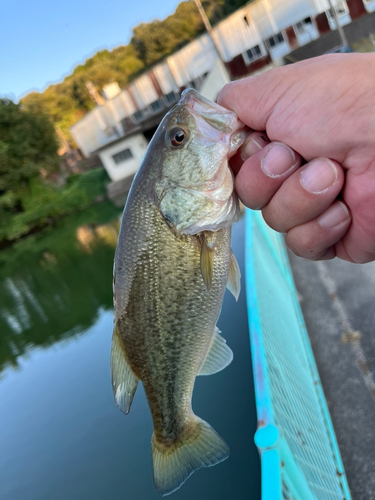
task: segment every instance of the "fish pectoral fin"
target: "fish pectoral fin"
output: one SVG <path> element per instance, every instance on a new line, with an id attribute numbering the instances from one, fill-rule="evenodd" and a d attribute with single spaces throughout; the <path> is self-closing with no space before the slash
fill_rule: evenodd
<path id="1" fill-rule="evenodd" d="M 231 252 L 229 271 L 228 278 L 227 287 L 234 297 L 236 301 L 238 300 L 241 288 L 241 282 L 240 284 L 241 275 L 238 263 L 232 251 Z"/>
<path id="2" fill-rule="evenodd" d="M 194 471 L 202 467 L 208 467 L 213 466 L 225 460 L 229 455 L 229 448 L 223 440 L 209 424 L 198 417 L 194 416 L 194 421 L 190 422 L 190 426 L 193 426 L 197 431 L 194 437 L 179 440 L 167 446 L 158 443 L 154 434 L 152 440 L 152 447 L 154 478 L 154 482 L 157 492 L 164 496 L 170 494 L 178 489 L 189 477 Z"/>
<path id="3" fill-rule="evenodd" d="M 202 242 L 200 258 L 200 262 L 201 272 L 206 289 L 208 292 L 211 290 L 213 274 L 214 255 L 214 251 L 208 244 L 206 237 L 204 233 L 202 233 Z"/>
<path id="4" fill-rule="evenodd" d="M 118 327 L 116 324 L 113 333 L 111 352 L 111 365 L 112 387 L 116 403 L 119 409 L 126 414 L 128 415 L 139 380 L 132 370 L 126 358 L 125 350 L 119 331 Z"/>
<path id="5" fill-rule="evenodd" d="M 204 361 L 199 371 L 198 375 L 210 375 L 218 372 L 222 370 L 228 366 L 233 359 L 233 352 L 226 343 L 226 340 L 218 333 L 220 332 L 215 326 L 215 332 L 210 348 Z"/>
<path id="6" fill-rule="evenodd" d="M 237 301 L 241 291 L 241 274 L 240 267 L 234 254 L 231 249 L 230 254 L 229 269 L 227 287 L 230 292 Z"/>

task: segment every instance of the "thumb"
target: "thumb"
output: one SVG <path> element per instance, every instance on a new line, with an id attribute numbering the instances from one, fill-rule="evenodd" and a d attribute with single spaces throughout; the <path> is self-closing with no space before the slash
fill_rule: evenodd
<path id="1" fill-rule="evenodd" d="M 224 86 L 218 96 L 217 101 L 220 105 L 235 112 L 240 119 L 249 127 L 254 130 L 266 130 L 268 120 L 279 100 L 286 91 L 290 83 L 290 75 L 285 75 L 285 69 L 289 73 L 289 67 L 280 67 L 255 76 L 232 82 Z"/>
<path id="2" fill-rule="evenodd" d="M 351 86 L 357 85 L 362 89 L 364 86 L 362 74 L 364 65 L 368 65 L 373 60 L 364 54 L 329 54 L 285 66 L 275 68 L 255 76 L 236 81 L 228 84 L 223 88 L 218 97 L 217 102 L 224 107 L 236 112 L 238 116 L 246 125 L 255 130 L 266 130 L 271 140 L 276 139 L 286 143 L 286 137 L 274 136 L 275 129 L 280 133 L 280 127 L 283 123 L 279 123 L 279 118 L 283 122 L 292 114 L 299 110 L 299 119 L 303 118 L 303 114 L 319 112 L 317 118 L 322 114 L 329 115 L 326 121 L 332 118 L 332 107 L 336 105 L 335 112 L 339 112 L 340 95 L 348 89 L 348 78 Z M 267 124 L 272 114 L 278 124 L 273 124 L 272 130 L 268 130 Z M 322 125 L 328 125 L 323 120 Z"/>

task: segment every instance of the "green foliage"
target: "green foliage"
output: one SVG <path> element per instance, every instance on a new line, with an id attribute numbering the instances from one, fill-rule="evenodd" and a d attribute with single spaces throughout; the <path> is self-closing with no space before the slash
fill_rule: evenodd
<path id="1" fill-rule="evenodd" d="M 80 210 L 86 207 L 98 197 L 105 195 L 105 184 L 109 179 L 104 169 L 96 169 L 84 174 L 76 175 L 71 177 L 67 186 L 59 189 L 53 186 L 43 183 L 41 179 L 37 177 L 33 178 L 29 183 L 28 189 L 21 189 L 16 193 L 22 200 L 24 210 L 20 213 L 15 214 L 6 220 L 2 219 L 0 223 L 0 240 L 14 240 L 27 233 L 34 228 L 48 224 L 68 213 Z M 6 199 L 0 198 L 0 211 L 2 202 L 6 204 Z"/>
<path id="2" fill-rule="evenodd" d="M 53 125 L 46 115 L 39 109 L 22 110 L 20 106 L 7 99 L 0 99 L 0 191 L 4 192 L 12 188 L 17 183 L 27 182 L 32 177 L 42 168 L 48 171 L 54 171 L 59 163 L 57 154 L 58 142 Z"/>
<path id="3" fill-rule="evenodd" d="M 23 194 L 29 187 L 31 180 L 38 175 L 40 171 L 50 172 L 57 169 L 59 162 L 57 153 L 58 143 L 54 128 L 50 120 L 43 112 L 42 107 L 35 105 L 27 111 L 22 109 L 21 106 L 7 99 L 0 99 L 0 220 L 2 225 L 6 225 L 11 216 L 16 213 L 24 211 L 23 200 Z"/>
<path id="4" fill-rule="evenodd" d="M 362 53 L 370 52 L 374 52 L 375 50 L 375 43 L 371 40 L 375 40 L 375 33 L 372 33 L 369 38 L 365 38 L 358 42 L 353 43 L 352 46 L 355 52 Z"/>
<path id="5" fill-rule="evenodd" d="M 144 65 L 148 66 L 154 63 L 173 52 L 177 48 L 185 44 L 194 39 L 197 34 L 203 31 L 204 26 L 196 6 L 193 2 L 182 2 L 178 6 L 174 14 L 161 21 L 157 20 L 146 24 L 141 24 L 133 29 L 133 35 L 130 43 L 135 48 L 138 58 L 143 61 Z"/>
<path id="6" fill-rule="evenodd" d="M 93 324 L 101 310 L 111 309 L 113 304 L 112 289 L 112 276 L 113 260 L 121 211 L 108 201 L 104 201 L 78 213 L 57 221 L 53 228 L 49 227 L 25 239 L 18 241 L 10 248 L 0 251 L 0 302 L 2 310 L 0 317 L 0 379 L 4 368 L 18 365 L 19 357 L 24 355 L 34 347 L 46 347 L 76 335 Z M 84 246 L 79 238 L 80 231 L 87 233 L 90 237 Z M 19 312 L 20 302 L 25 313 L 20 319 Z M 16 318 L 18 323 L 10 323 L 9 318 Z M 16 294 L 11 290 L 18 290 Z"/>
<path id="7" fill-rule="evenodd" d="M 57 219 L 63 215 L 86 207 L 99 196 L 105 194 L 105 187 L 108 177 L 104 169 L 93 170 L 85 174 L 72 177 L 66 187 L 60 189 L 42 180 L 40 172 L 46 173 L 56 170 L 59 164 L 59 158 L 57 154 L 58 143 L 54 128 L 49 118 L 45 114 L 45 108 L 46 104 L 36 96 L 32 94 L 28 109 L 24 109 L 19 105 L 7 99 L 0 100 L 0 240 L 13 240 L 27 233 L 35 227 L 46 225 L 50 221 Z"/>
<path id="8" fill-rule="evenodd" d="M 87 112 L 94 107 L 86 88 L 86 83 L 91 80 L 100 92 L 105 85 L 116 80 L 122 88 L 133 79 L 143 70 L 159 61 L 192 40 L 205 29 L 194 1 L 183 1 L 177 7 L 175 13 L 162 20 L 155 20 L 149 23 L 143 23 L 134 28 L 131 40 L 128 45 L 116 48 L 111 51 L 103 50 L 76 67 L 71 75 L 65 78 L 63 82 L 58 84 L 49 86 L 43 93 L 33 92 L 24 97 L 21 101 L 25 109 L 35 109 L 50 115 L 56 127 L 59 127 L 68 139 L 73 142 L 68 129 Z M 203 6 L 211 22 L 216 23 L 246 3 L 246 0 L 204 0 Z"/>
<path id="9" fill-rule="evenodd" d="M 104 85 L 116 80 L 123 87 L 131 78 L 143 68 L 143 62 L 137 57 L 135 49 L 130 45 L 117 48 L 110 52 L 106 50 L 99 52 L 89 59 L 82 65 L 77 65 L 72 74 L 65 78 L 63 82 L 58 84 L 49 86 L 43 93 L 33 92 L 24 97 L 21 101 L 22 105 L 25 109 L 37 109 L 49 114 L 56 127 L 59 127 L 68 139 L 72 140 L 68 129 L 87 112 L 94 107 L 85 84 L 90 81 L 101 91 Z"/>

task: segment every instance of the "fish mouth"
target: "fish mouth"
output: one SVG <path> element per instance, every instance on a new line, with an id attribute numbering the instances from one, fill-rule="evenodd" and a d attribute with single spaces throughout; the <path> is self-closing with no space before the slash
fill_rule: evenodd
<path id="1" fill-rule="evenodd" d="M 230 147 L 228 153 L 228 159 L 236 153 L 239 148 L 244 142 L 249 132 L 249 130 L 237 116 L 235 112 L 229 110 L 209 100 L 201 95 L 194 89 L 189 88 L 183 91 L 181 97 L 180 104 L 186 107 L 192 114 L 201 118 L 216 130 L 226 135 L 229 135 L 229 143 Z"/>

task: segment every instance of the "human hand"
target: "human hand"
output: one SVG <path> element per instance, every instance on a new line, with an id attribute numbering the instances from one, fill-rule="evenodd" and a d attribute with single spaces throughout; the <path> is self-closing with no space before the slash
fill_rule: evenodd
<path id="1" fill-rule="evenodd" d="M 265 221 L 275 230 L 286 233 L 286 243 L 293 252 L 300 256 L 313 260 L 338 258 L 352 262 L 365 263 L 375 259 L 375 54 L 332 54 L 275 69 L 265 73 L 225 85 L 218 98 L 218 103 L 234 111 L 245 124 L 256 131 L 266 131 L 267 135 L 254 131 L 238 154 L 232 159 L 232 167 L 236 175 L 235 187 L 241 200 L 249 208 L 262 210 Z"/>

